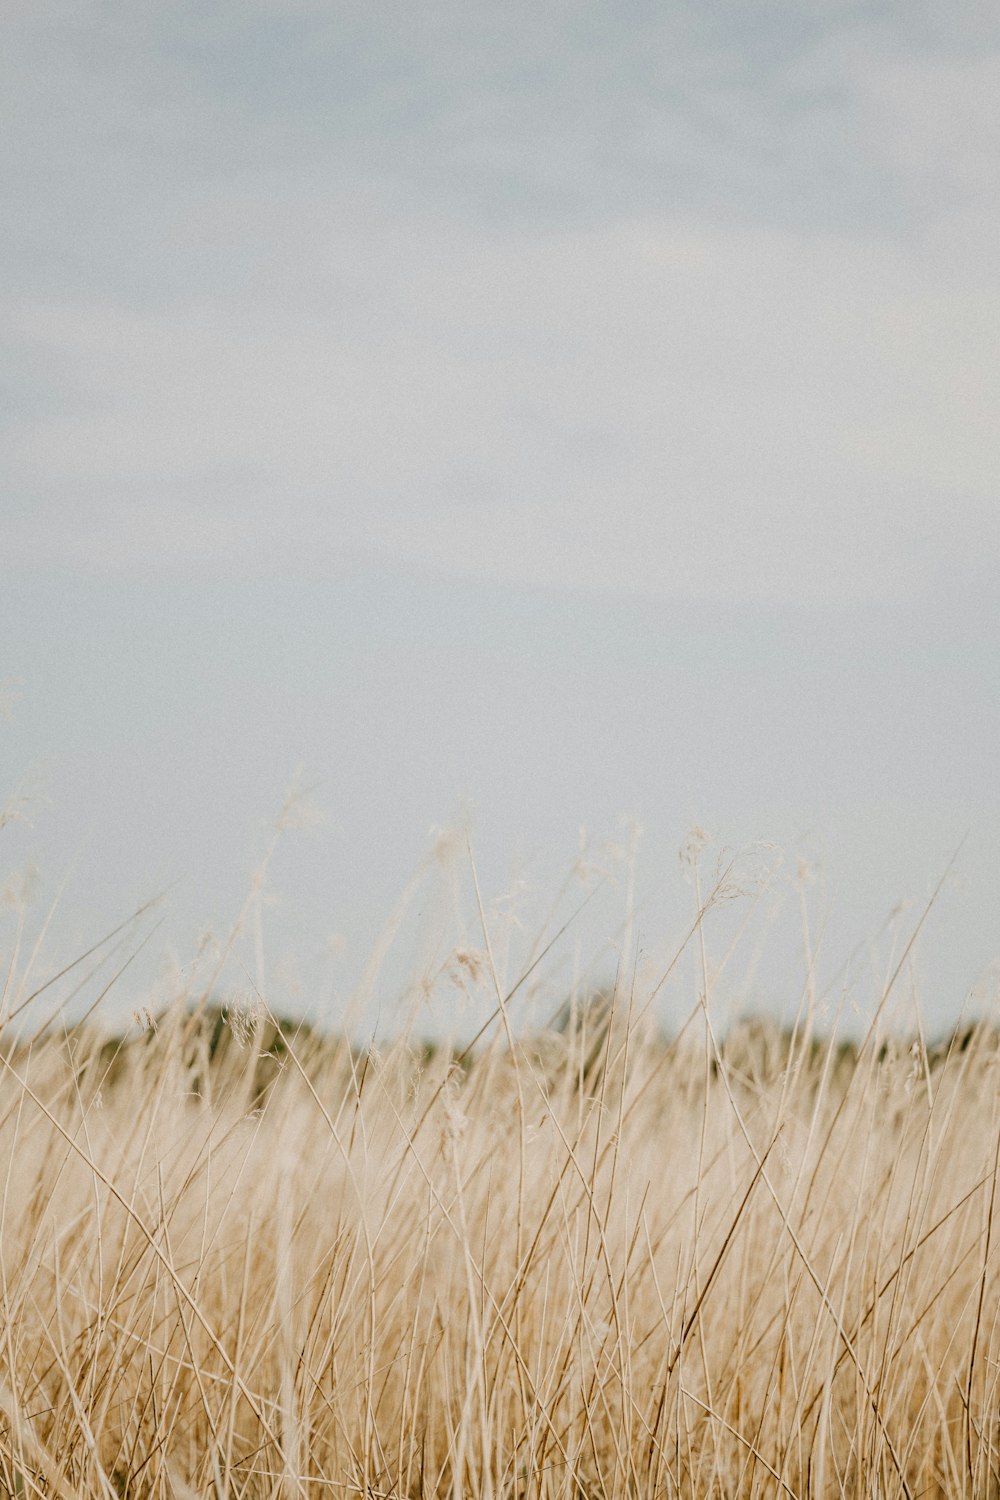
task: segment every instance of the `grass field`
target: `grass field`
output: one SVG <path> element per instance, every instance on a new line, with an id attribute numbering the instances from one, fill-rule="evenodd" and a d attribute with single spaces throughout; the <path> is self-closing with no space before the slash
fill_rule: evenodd
<path id="1" fill-rule="evenodd" d="M 669 1042 L 650 1025 L 649 995 L 623 985 L 602 1003 L 570 1005 L 551 1029 L 518 1036 L 499 990 L 492 1023 L 471 1049 L 420 1047 L 404 1037 L 378 1051 L 276 1023 L 261 1003 L 224 1013 L 193 993 L 114 1040 L 89 1021 L 6 1042 L 0 1077 L 0 1492 L 13 1496 L 288 1497 L 625 1497 L 990 1496 L 1000 1493 L 1000 1364 L 996 1200 L 1000 1118 L 1000 1045 L 986 1026 L 937 1049 L 886 1040 L 878 1025 L 851 1046 L 814 1035 L 807 1008 L 797 1027 L 746 1024 L 718 1040 L 696 995 L 689 1024 Z"/>

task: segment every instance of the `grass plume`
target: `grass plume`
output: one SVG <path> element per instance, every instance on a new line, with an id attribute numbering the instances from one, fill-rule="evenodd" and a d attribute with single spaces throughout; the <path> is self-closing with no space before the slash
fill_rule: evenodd
<path id="1" fill-rule="evenodd" d="M 546 1030 L 517 1031 L 487 935 L 485 961 L 460 950 L 455 964 L 494 989 L 496 1024 L 466 1047 L 417 1045 L 410 1029 L 378 1049 L 275 1020 L 259 995 L 223 1011 L 190 992 L 127 1035 L 109 1039 L 92 1020 L 4 1041 L 0 1058 L 0 1491 L 15 1496 L 244 1500 L 330 1495 L 422 1500 L 623 1500 L 628 1497 L 994 1496 L 1000 1492 L 1000 1276 L 995 1218 L 1000 1131 L 1000 1042 L 984 1024 L 940 1047 L 894 1042 L 875 1025 L 859 1044 L 820 1038 L 810 1024 L 743 1023 L 719 1039 L 709 1019 L 707 960 L 689 1025 L 669 1040 L 649 1020 L 657 984 L 620 980 L 598 1004 L 566 1004 Z"/>

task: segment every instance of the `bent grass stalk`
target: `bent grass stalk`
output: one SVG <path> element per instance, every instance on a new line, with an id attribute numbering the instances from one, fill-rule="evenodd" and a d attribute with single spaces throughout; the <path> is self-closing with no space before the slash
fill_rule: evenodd
<path id="1" fill-rule="evenodd" d="M 509 1007 L 556 940 L 535 942 L 528 970 L 509 983 L 501 975 L 474 875 L 484 945 L 481 990 L 491 1013 L 473 1044 L 416 1048 L 410 1025 L 380 1053 L 281 1022 L 259 993 L 254 1015 L 219 1013 L 196 981 L 143 1032 L 109 1040 L 93 1019 L 0 1041 L 0 1493 L 21 1497 L 264 1500 L 337 1496 L 414 1500 L 609 1500 L 794 1497 L 993 1497 L 1000 1489 L 996 1396 L 1000 1338 L 1000 1254 L 994 1224 L 1000 1129 L 1000 1037 L 986 1026 L 940 1056 L 929 1052 L 919 1021 L 914 1052 L 884 1042 L 881 1019 L 913 944 L 889 975 L 872 1027 L 853 1050 L 817 1037 L 812 942 L 804 1013 L 789 1032 L 762 1021 L 721 1036 L 712 1020 L 703 921 L 729 880 L 725 870 L 705 897 L 695 871 L 696 917 L 661 979 L 646 983 L 633 963 L 628 922 L 614 992 L 602 1013 L 578 1006 L 562 1033 L 516 1026 Z M 686 1024 L 671 1041 L 652 1027 L 652 1002 L 696 938 L 699 992 Z M 22 984 L 5 979 L 12 1014 L 51 984 Z"/>

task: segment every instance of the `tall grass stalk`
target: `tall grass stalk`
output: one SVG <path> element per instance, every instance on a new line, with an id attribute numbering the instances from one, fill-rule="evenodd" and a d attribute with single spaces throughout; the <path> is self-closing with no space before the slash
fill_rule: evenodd
<path id="1" fill-rule="evenodd" d="M 560 1028 L 525 1036 L 513 1026 L 482 913 L 497 1025 L 466 1050 L 416 1046 L 410 1029 L 381 1051 L 277 1024 L 264 1004 L 222 1015 L 196 991 L 114 1043 L 90 1021 L 4 1044 L 0 1069 L 0 1492 L 13 1496 L 244 1500 L 318 1495 L 493 1500 L 651 1500 L 655 1497 L 995 1496 L 1000 1493 L 1000 1275 L 995 1219 L 1000 1132 L 1000 1046 L 985 1026 L 943 1052 L 886 1041 L 876 1026 L 853 1048 L 816 1035 L 812 970 L 797 1026 L 743 1025 L 720 1039 L 710 1019 L 708 961 L 701 952 L 701 1041 L 693 1024 L 669 1042 L 650 1025 L 650 999 L 623 970 L 606 1007 L 569 1007 Z"/>

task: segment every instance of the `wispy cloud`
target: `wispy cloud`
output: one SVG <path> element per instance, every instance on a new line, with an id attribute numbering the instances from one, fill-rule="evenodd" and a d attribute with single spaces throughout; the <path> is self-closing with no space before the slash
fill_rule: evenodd
<path id="1" fill-rule="evenodd" d="M 241 6 L 179 15 L 148 4 L 96 26 L 87 6 L 54 26 L 23 12 L 15 28 L 14 62 L 35 58 L 22 91 L 14 213 L 3 321 L 36 373 L 1 450 L 11 502 L 0 515 L 0 547 L 7 558 L 73 559 L 94 568 L 214 565 L 320 570 L 357 556 L 444 573 L 692 598 L 807 599 L 830 606 L 924 589 L 941 571 L 1000 559 L 993 393 L 1000 377 L 1000 283 L 987 250 L 1000 224 L 993 184 L 1000 54 L 958 28 L 945 45 L 920 11 L 886 10 L 860 30 L 832 9 L 778 8 L 771 28 L 749 38 L 735 8 L 711 23 L 683 4 L 663 13 L 443 7 L 424 25 L 405 7 L 265 9 L 252 25 Z"/>

